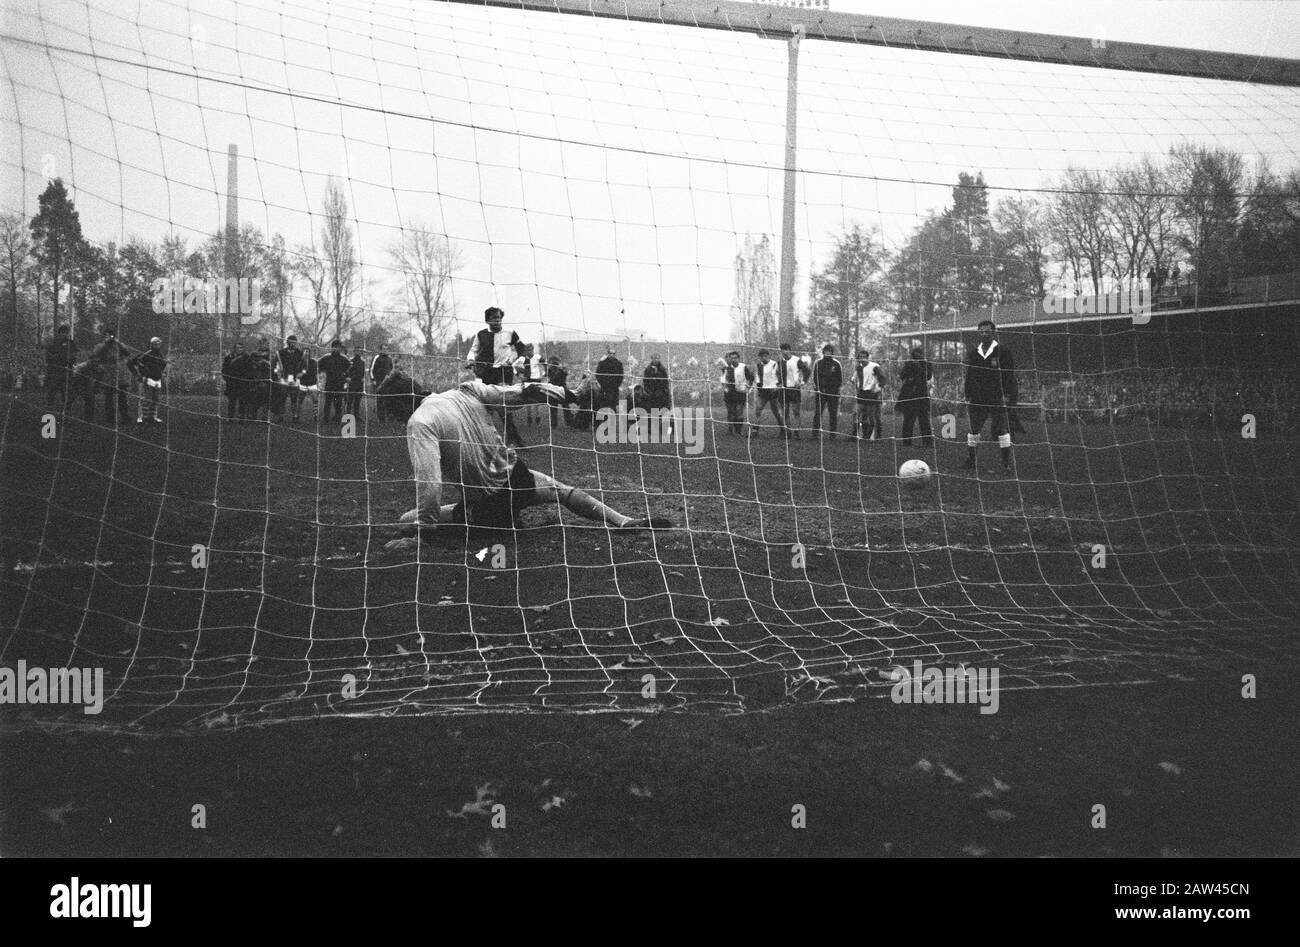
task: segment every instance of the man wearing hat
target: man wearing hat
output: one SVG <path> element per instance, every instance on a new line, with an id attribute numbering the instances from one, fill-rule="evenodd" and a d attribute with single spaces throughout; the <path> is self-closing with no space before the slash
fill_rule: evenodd
<path id="1" fill-rule="evenodd" d="M 163 423 L 158 416 L 158 405 L 166 363 L 161 352 L 162 340 L 158 337 L 152 337 L 149 342 L 149 348 L 144 352 L 137 354 L 129 360 L 128 367 L 139 380 L 140 391 L 137 424 L 142 424 L 147 420 L 153 423 Z"/>

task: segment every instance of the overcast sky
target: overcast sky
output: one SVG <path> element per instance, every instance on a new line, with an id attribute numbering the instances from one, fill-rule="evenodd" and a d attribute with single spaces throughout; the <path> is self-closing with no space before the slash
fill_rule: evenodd
<path id="1" fill-rule="evenodd" d="M 488 304 L 504 305 L 512 322 L 608 333 L 622 328 L 680 340 L 726 339 L 730 323 L 733 256 L 746 233 L 780 235 L 787 45 L 746 35 L 415 0 L 334 0 L 328 6 L 298 2 L 127 3 L 109 0 L 9 0 L 3 51 L 5 90 L 0 115 L 3 209 L 32 213 L 49 170 L 70 184 L 88 237 L 119 242 L 136 233 L 154 242 L 171 229 L 196 243 L 222 225 L 228 143 L 240 146 L 241 219 L 296 246 L 319 240 L 323 184 L 331 173 L 345 182 L 370 295 L 381 308 L 393 305 L 388 247 L 404 227 L 424 225 L 452 237 L 465 261 L 454 288 L 457 314 L 470 331 Z M 895 246 L 926 211 L 944 206 L 959 170 L 982 171 L 993 189 L 1040 188 L 1068 165 L 1103 167 L 1164 151 L 1182 137 L 1234 149 L 1283 169 L 1298 164 L 1300 90 L 992 60 L 806 41 L 800 51 L 798 297 L 804 299 L 809 267 L 824 262 L 834 234 L 853 221 L 875 226 Z M 1300 58 L 1300 4 L 1242 2 L 964 3 L 831 0 L 834 10 Z"/>

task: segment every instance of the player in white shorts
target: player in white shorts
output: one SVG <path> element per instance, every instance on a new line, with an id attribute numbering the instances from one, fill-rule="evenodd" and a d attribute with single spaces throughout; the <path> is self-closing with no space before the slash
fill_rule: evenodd
<path id="1" fill-rule="evenodd" d="M 573 394 L 557 386 L 535 383 L 522 386 L 490 385 L 476 379 L 425 398 L 407 422 L 407 440 L 416 480 L 416 507 L 401 515 L 402 533 L 406 537 L 442 524 L 458 523 L 506 528 L 513 526 L 516 513 L 526 507 L 555 502 L 573 512 L 617 529 L 671 527 L 670 521 L 657 517 L 633 518 L 618 512 L 581 490 L 566 485 L 541 472 L 532 471 L 503 440 L 488 411 L 488 406 L 512 409 L 550 401 L 572 402 Z M 454 504 L 443 503 L 445 486 L 459 487 L 462 499 Z"/>

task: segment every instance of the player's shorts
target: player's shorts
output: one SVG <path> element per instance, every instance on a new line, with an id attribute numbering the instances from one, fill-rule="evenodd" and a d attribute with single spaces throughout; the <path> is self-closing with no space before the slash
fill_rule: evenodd
<path id="1" fill-rule="evenodd" d="M 777 405 L 781 403 L 782 399 L 782 390 L 778 388 L 761 388 L 756 389 L 758 401 L 760 405 Z"/>
<path id="2" fill-rule="evenodd" d="M 968 414 L 971 431 L 977 433 L 981 432 L 986 422 L 991 421 L 990 436 L 999 436 L 1007 432 L 1006 407 L 999 405 L 986 405 L 967 403 Z"/>
<path id="3" fill-rule="evenodd" d="M 527 505 L 537 484 L 532 472 L 522 460 L 516 459 L 506 488 L 486 494 L 480 493 L 473 504 L 469 517 L 465 517 L 465 502 L 463 498 L 456 506 L 453 515 L 453 521 L 466 520 L 470 525 L 494 528 L 514 528 L 516 514 Z"/>
<path id="4" fill-rule="evenodd" d="M 881 405 L 881 396 L 879 391 L 857 391 L 857 402 L 860 408 L 869 408 Z"/>
<path id="5" fill-rule="evenodd" d="M 801 406 L 802 389 L 797 387 L 788 387 L 783 389 L 783 400 L 788 405 Z"/>

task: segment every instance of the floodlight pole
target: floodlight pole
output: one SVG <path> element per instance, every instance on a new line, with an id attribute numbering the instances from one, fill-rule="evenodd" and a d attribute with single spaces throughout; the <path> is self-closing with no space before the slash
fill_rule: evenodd
<path id="1" fill-rule="evenodd" d="M 795 231 L 796 170 L 797 161 L 797 88 L 799 43 L 804 34 L 803 24 L 791 24 L 791 34 L 788 40 L 788 61 L 783 210 L 782 226 L 778 329 L 778 340 L 782 342 L 790 341 L 794 325 Z"/>

